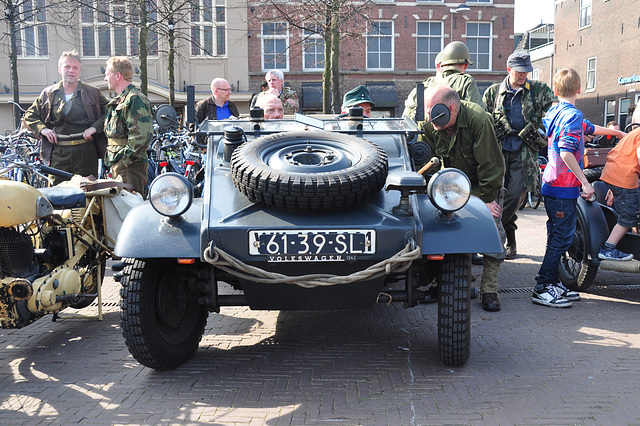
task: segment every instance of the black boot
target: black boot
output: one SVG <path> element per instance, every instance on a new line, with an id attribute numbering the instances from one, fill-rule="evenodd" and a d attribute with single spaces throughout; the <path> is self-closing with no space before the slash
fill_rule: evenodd
<path id="1" fill-rule="evenodd" d="M 506 254 L 505 259 L 509 260 L 515 258 L 517 253 L 516 246 L 515 229 L 511 229 L 507 230 L 505 229 L 506 236 L 507 240 L 506 247 Z"/>

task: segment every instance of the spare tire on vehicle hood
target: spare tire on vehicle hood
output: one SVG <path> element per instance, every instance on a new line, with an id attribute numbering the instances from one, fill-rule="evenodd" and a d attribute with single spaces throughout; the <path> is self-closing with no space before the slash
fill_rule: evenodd
<path id="1" fill-rule="evenodd" d="M 283 209 L 304 212 L 343 209 L 360 203 L 382 190 L 388 173 L 388 162 L 386 153 L 377 145 L 355 136 L 317 131 L 297 131 L 264 136 L 244 143 L 234 151 L 231 160 L 231 171 L 233 182 L 237 189 L 251 201 Z"/>

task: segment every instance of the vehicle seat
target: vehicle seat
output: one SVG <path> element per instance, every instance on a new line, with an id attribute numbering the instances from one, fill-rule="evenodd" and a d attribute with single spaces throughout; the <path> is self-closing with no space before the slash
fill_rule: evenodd
<path id="1" fill-rule="evenodd" d="M 85 192 L 79 188 L 65 187 L 51 187 L 49 188 L 40 188 L 39 190 L 49 201 L 52 205 L 54 209 L 61 209 L 80 208 L 86 206 L 86 201 Z"/>

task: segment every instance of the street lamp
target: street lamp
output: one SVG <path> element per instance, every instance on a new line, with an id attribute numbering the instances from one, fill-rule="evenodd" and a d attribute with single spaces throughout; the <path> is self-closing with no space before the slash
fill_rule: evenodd
<path id="1" fill-rule="evenodd" d="M 454 9 L 449 9 L 449 10 L 451 14 L 456 14 L 462 12 L 467 12 L 471 10 L 469 6 L 465 3 L 461 4 L 460 4 Z M 453 15 L 451 17 L 450 39 L 453 41 Z"/>

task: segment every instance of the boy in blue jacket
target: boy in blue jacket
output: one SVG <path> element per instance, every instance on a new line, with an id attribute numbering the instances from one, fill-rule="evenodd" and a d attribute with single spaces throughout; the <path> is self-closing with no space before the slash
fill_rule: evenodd
<path id="1" fill-rule="evenodd" d="M 558 280 L 558 269 L 562 255 L 570 248 L 576 228 L 577 218 L 577 199 L 580 195 L 587 200 L 595 195 L 594 189 L 583 173 L 584 134 L 610 134 L 620 137 L 624 136 L 624 132 L 594 125 L 584 118 L 582 113 L 575 107 L 576 97 L 580 93 L 581 79 L 575 70 L 566 68 L 559 71 L 554 78 L 554 91 L 559 100 L 548 111 L 543 119 L 548 140 L 548 152 L 549 160 L 544 172 L 541 193 L 544 197 L 545 209 L 548 217 L 547 224 L 547 242 L 545 254 L 536 279 L 537 284 L 532 293 L 532 303 L 559 308 L 570 307 L 572 302 L 581 299 L 579 294 L 564 287 Z M 582 185 L 583 193 L 579 193 Z"/>

